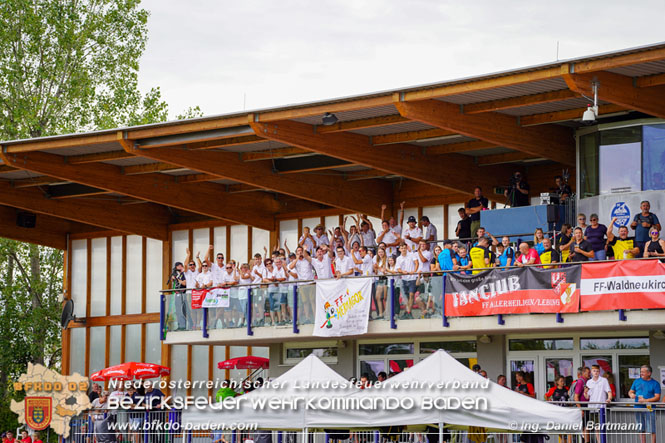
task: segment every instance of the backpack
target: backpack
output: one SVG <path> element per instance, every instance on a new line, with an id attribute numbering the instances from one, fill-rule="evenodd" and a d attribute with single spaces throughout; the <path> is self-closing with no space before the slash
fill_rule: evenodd
<path id="1" fill-rule="evenodd" d="M 579 377 L 578 379 L 574 380 L 570 387 L 568 391 L 568 395 L 570 400 L 574 400 L 575 390 L 576 386 L 579 381 Z"/>

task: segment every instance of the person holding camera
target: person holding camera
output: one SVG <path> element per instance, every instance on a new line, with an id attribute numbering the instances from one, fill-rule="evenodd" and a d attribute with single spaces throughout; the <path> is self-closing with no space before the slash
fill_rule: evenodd
<path id="1" fill-rule="evenodd" d="M 507 199 L 505 203 L 513 207 L 529 206 L 529 192 L 530 188 L 528 184 L 524 179 L 521 173 L 518 171 L 511 177 L 509 187 L 503 192 Z"/>
<path id="2" fill-rule="evenodd" d="M 183 330 L 187 329 L 187 302 L 186 291 L 187 283 L 183 264 L 180 262 L 176 262 L 167 283 L 168 287 L 175 290 L 172 294 L 174 301 L 178 330 Z"/>

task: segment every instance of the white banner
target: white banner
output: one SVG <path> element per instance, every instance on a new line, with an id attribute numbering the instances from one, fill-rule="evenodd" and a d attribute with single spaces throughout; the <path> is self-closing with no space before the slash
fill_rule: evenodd
<path id="1" fill-rule="evenodd" d="M 371 305 L 372 278 L 356 278 L 354 279 L 326 280 L 316 281 L 316 309 L 315 322 L 313 336 L 332 337 L 358 335 L 366 333 L 367 329 Z"/>
<path id="2" fill-rule="evenodd" d="M 219 288 L 217 289 L 212 289 L 207 292 L 201 306 L 204 308 L 222 308 L 229 307 L 230 303 L 229 296 L 230 289 L 226 288 L 226 289 Z"/>

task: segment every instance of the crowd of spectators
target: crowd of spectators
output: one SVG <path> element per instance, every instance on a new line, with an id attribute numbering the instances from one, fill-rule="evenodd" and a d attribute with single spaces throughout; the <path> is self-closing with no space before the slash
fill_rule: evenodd
<path id="1" fill-rule="evenodd" d="M 42 443 L 42 432 L 35 432 L 31 434 L 26 428 L 20 431 L 19 439 L 15 437 L 13 432 L 9 431 L 3 432 L 0 438 L 2 439 L 2 443 Z"/>
<path id="2" fill-rule="evenodd" d="M 435 277 L 442 271 L 464 274 L 475 274 L 492 267 L 540 265 L 545 268 L 560 266 L 564 263 L 611 259 L 621 260 L 637 257 L 665 257 L 665 240 L 660 238 L 660 223 L 647 201 L 641 202 L 641 211 L 628 226 L 622 226 L 614 233 L 616 218 L 610 219 L 609 228 L 600 223 L 598 214 L 591 214 L 588 226 L 584 214 L 578 214 L 578 226 L 563 225 L 560 232 L 547 234 L 539 227 L 531 239 L 513 239 L 507 236 L 498 239 L 480 225 L 480 212 L 489 209 L 489 201 L 477 186 L 472 197 L 458 212 L 460 217 L 455 230 L 456 239 L 439 240 L 437 227 L 425 216 L 404 218 L 404 201 L 400 206 L 398 217 L 386 216 L 386 204 L 381 207 L 381 228 L 376 227 L 365 214 L 344 217 L 342 225 L 326 230 L 326 226 L 305 227 L 293 250 L 284 242 L 254 255 L 250 263 L 238 263 L 234 260 L 227 260 L 222 252 L 215 253 L 212 244 L 203 255 L 186 250 L 184 262 L 176 262 L 168 283 L 171 289 L 195 289 L 228 288 L 229 304 L 227 308 L 217 309 L 208 320 L 208 327 L 215 328 L 242 327 L 247 325 L 247 301 L 250 290 L 253 294 L 255 325 L 287 325 L 293 318 L 293 291 L 297 287 L 300 323 L 312 323 L 315 316 L 315 291 L 312 280 L 370 275 L 373 279 L 372 319 L 384 319 L 389 308 L 389 288 L 393 285 L 396 291 L 395 310 L 401 319 L 414 318 L 414 312 L 423 319 L 437 314 L 436 295 L 441 288 Z M 172 305 L 178 329 L 198 328 L 202 326 L 202 310 L 189 308 L 189 294 L 185 291 L 174 291 Z M 568 197 L 569 187 L 559 182 L 562 199 Z M 514 177 L 516 189 L 526 188 L 520 175 Z M 631 229 L 636 233 L 629 237 Z"/>

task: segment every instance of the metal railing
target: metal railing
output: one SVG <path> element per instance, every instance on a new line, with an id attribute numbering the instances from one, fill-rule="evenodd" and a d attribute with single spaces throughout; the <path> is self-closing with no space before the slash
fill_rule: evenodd
<path id="1" fill-rule="evenodd" d="M 555 422 L 543 429 L 521 422 L 519 417 L 515 417 L 515 425 L 505 430 L 476 427 L 469 428 L 445 424 L 441 432 L 435 423 L 420 432 L 404 432 L 405 427 L 397 426 L 375 430 L 338 429 L 334 430 L 312 430 L 292 432 L 263 430 L 259 431 L 250 425 L 241 430 L 188 430 L 182 423 L 180 410 L 139 412 L 119 410 L 115 411 L 105 410 L 89 411 L 72 419 L 69 439 L 62 439 L 61 443 L 103 443 L 109 441 L 119 441 L 131 443 L 213 443 L 223 438 L 228 443 L 240 443 L 250 440 L 257 441 L 257 433 L 270 434 L 274 443 L 330 443 L 337 441 L 353 443 L 418 443 L 437 442 L 440 435 L 448 443 L 467 443 L 475 434 L 488 443 L 511 443 L 518 440 L 522 434 L 550 435 L 550 442 L 575 443 L 589 442 L 604 443 L 640 443 L 642 437 L 646 437 L 646 443 L 651 443 L 651 433 L 655 433 L 657 443 L 665 442 L 665 404 L 653 404 L 648 408 L 636 408 L 634 403 L 620 401 L 600 404 L 585 402 L 583 407 L 577 407 L 577 402 L 559 402 L 560 406 L 579 408 L 581 422 L 577 428 L 560 430 Z M 219 424 L 223 423 L 223 412 L 219 417 Z"/>
<path id="2" fill-rule="evenodd" d="M 315 315 L 315 280 L 298 280 L 266 284 L 256 283 L 229 287 L 229 307 L 191 309 L 191 289 L 172 289 L 160 291 L 160 340 L 164 340 L 168 332 L 201 330 L 203 338 L 209 338 L 209 330 L 245 328 L 247 336 L 253 335 L 254 328 L 269 326 L 291 328 L 294 334 L 300 333 L 299 326 L 313 324 Z M 458 274 L 463 271 L 445 270 L 382 276 L 347 276 L 343 279 L 370 278 L 374 280 L 371 293 L 372 303 L 369 321 L 389 321 L 391 329 L 398 329 L 398 320 L 434 318 L 441 318 L 443 327 L 449 327 L 444 305 L 446 281 L 446 275 L 453 273 Z M 409 301 L 400 279 L 408 275 L 416 276 L 416 290 L 410 315 L 405 315 Z M 519 267 L 550 268 L 580 266 L 586 262 L 523 265 Z M 473 268 L 474 271 L 515 269 L 519 266 Z M 617 309 L 621 321 L 627 320 L 624 309 Z M 504 325 L 503 314 L 496 314 L 498 324 Z M 620 262 L 625 260 L 603 260 L 592 263 Z M 563 323 L 562 314 L 556 314 L 557 323 Z M 658 260 L 651 258 L 633 258 L 628 260 Z"/>

